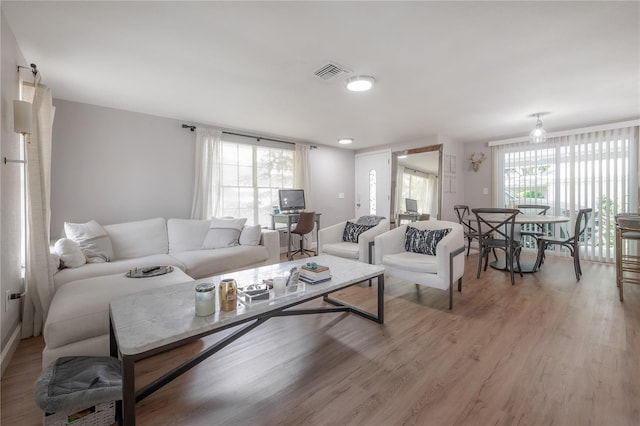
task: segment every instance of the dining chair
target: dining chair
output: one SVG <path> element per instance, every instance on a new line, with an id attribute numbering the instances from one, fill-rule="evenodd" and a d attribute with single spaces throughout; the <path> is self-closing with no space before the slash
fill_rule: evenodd
<path id="1" fill-rule="evenodd" d="M 543 262 L 545 251 L 549 246 L 558 245 L 567 248 L 573 258 L 574 268 L 577 281 L 579 281 L 582 274 L 580 265 L 579 256 L 580 248 L 579 246 L 580 240 L 588 226 L 589 219 L 593 209 L 591 208 L 584 209 L 580 209 L 576 219 L 573 236 L 565 239 L 556 238 L 548 236 L 537 237 L 538 253 L 534 269 L 534 271 L 538 269 Z"/>
<path id="2" fill-rule="evenodd" d="M 516 262 L 520 276 L 523 276 L 520 264 L 520 257 L 521 247 L 519 236 L 515 239 L 515 218 L 521 212 L 517 209 L 493 208 L 476 208 L 471 210 L 476 215 L 480 252 L 477 274 L 479 279 L 482 268 L 482 261 L 485 261 L 484 268 L 485 272 L 488 264 L 489 253 L 492 252 L 496 258 L 495 250 L 498 249 L 505 252 L 505 265 L 510 274 L 512 285 L 515 284 L 514 273 L 514 261 Z"/>
<path id="3" fill-rule="evenodd" d="M 535 242 L 538 237 L 542 237 L 546 235 L 546 230 L 544 225 L 540 224 L 532 224 L 528 225 L 524 225 L 521 229 L 520 234 L 522 238 L 523 242 L 527 239 Z M 551 207 L 547 205 L 525 204 L 520 204 L 516 207 L 524 214 L 530 214 L 545 215 L 550 208 Z M 524 246 L 529 247 L 525 242 Z"/>
<path id="4" fill-rule="evenodd" d="M 314 227 L 315 223 L 315 212 L 301 212 L 295 227 L 289 234 L 289 245 L 291 242 L 292 234 L 297 234 L 300 238 L 300 244 L 298 249 L 289 255 L 289 260 L 293 260 L 293 255 L 300 253 L 306 255 L 310 254 L 315 255 L 315 252 L 304 248 L 304 236 L 312 231 Z"/>
<path id="5" fill-rule="evenodd" d="M 470 250 L 470 246 L 473 239 L 478 240 L 478 232 L 476 228 L 471 225 L 471 220 L 464 220 L 465 216 L 468 218 L 470 215 L 469 205 L 454 205 L 453 207 L 456 214 L 458 218 L 458 222 L 463 226 L 465 239 L 467 239 L 468 243 L 467 252 L 467 257 L 469 256 Z"/>

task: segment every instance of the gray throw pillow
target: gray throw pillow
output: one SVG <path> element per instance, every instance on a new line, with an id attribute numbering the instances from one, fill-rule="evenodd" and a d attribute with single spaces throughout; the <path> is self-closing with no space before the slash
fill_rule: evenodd
<path id="1" fill-rule="evenodd" d="M 372 228 L 374 226 L 361 225 L 347 221 L 343 234 L 342 240 L 346 242 L 358 243 L 358 239 L 361 234 L 366 231 Z"/>
<path id="2" fill-rule="evenodd" d="M 414 227 L 408 226 L 405 233 L 405 251 L 435 256 L 436 252 L 436 248 L 438 244 L 446 235 L 453 230 L 450 228 L 434 230 L 420 230 Z"/>

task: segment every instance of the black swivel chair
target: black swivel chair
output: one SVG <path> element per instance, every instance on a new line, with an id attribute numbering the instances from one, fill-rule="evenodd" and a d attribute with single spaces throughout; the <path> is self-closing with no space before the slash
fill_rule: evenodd
<path id="1" fill-rule="evenodd" d="M 478 231 L 471 224 L 471 220 L 464 220 L 465 214 L 467 218 L 469 218 L 470 212 L 468 205 L 454 205 L 453 207 L 458 218 L 459 223 L 463 226 L 464 234 L 465 238 L 468 240 L 467 257 L 469 256 L 470 250 L 470 246 L 473 239 L 479 240 Z"/>
<path id="2" fill-rule="evenodd" d="M 291 246 L 291 242 L 292 234 L 297 234 L 300 238 L 300 242 L 299 249 L 293 252 L 289 256 L 289 260 L 293 260 L 293 256 L 298 253 L 306 255 L 313 255 L 317 254 L 314 251 L 305 249 L 304 246 L 304 236 L 312 231 L 314 227 L 315 221 L 315 212 L 301 212 L 299 215 L 298 221 L 295 228 L 290 232 L 289 237 L 289 246 Z"/>
<path id="3" fill-rule="evenodd" d="M 588 226 L 589 218 L 592 212 L 591 208 L 580 209 L 576 219 L 574 232 L 573 236 L 566 239 L 560 239 L 546 236 L 537 238 L 538 254 L 534 268 L 534 271 L 538 269 L 543 261 L 545 250 L 552 245 L 559 245 L 568 248 L 572 257 L 573 257 L 574 269 L 577 281 L 579 281 L 582 274 L 579 259 L 579 246 L 580 238 L 584 233 Z"/>

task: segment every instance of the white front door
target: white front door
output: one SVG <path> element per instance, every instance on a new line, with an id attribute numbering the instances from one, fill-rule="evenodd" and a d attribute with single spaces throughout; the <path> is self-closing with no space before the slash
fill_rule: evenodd
<path id="1" fill-rule="evenodd" d="M 356 179 L 355 186 L 356 204 L 355 208 L 356 218 L 365 215 L 374 215 L 383 216 L 390 220 L 391 180 L 391 150 L 386 150 L 368 153 L 358 154 L 355 155 L 355 171 Z"/>

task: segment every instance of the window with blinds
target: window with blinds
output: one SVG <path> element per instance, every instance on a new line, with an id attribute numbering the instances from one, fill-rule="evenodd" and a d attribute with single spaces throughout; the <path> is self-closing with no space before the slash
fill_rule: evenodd
<path id="1" fill-rule="evenodd" d="M 609 262 L 613 262 L 615 254 L 615 214 L 622 212 L 636 212 L 638 208 L 638 156 L 637 127 L 623 128 L 562 136 L 550 139 L 544 144 L 523 143 L 493 146 L 495 202 L 497 206 L 515 207 L 519 204 L 535 204 L 552 206 L 547 214 L 567 216 L 571 219 L 569 224 L 557 225 L 548 232 L 563 238 L 572 235 L 578 210 L 582 208 L 594 208 L 585 236 L 581 240 L 581 258 Z"/>

